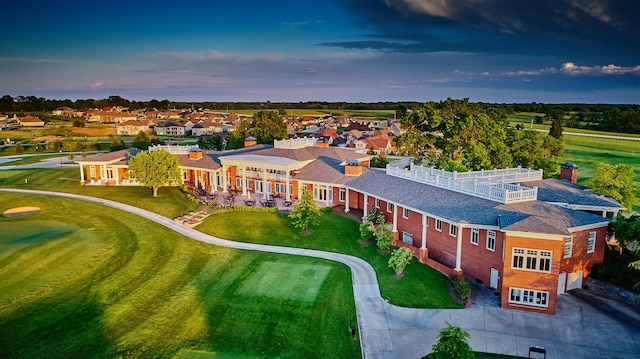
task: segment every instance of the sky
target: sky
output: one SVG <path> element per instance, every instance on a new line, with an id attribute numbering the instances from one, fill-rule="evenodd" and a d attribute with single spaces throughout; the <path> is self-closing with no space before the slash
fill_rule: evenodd
<path id="1" fill-rule="evenodd" d="M 0 35 L 0 95 L 34 96 L 52 99 L 100 99 L 115 95 L 131 100 L 296 102 L 317 101 L 371 102 L 386 101 L 435 101 L 467 98 L 473 102 L 512 103 L 640 103 L 640 0 L 373 0 L 255 1 L 251 0 L 221 1 L 111 0 L 81 1 L 19 0 L 2 4 Z"/>

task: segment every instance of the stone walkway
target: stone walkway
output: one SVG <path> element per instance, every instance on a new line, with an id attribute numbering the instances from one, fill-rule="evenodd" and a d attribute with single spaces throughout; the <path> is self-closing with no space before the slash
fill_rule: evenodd
<path id="1" fill-rule="evenodd" d="M 361 259 L 346 255 L 328 252 L 230 241 L 207 235 L 163 216 L 132 206 L 104 199 L 65 193 L 11 189 L 0 189 L 0 191 L 59 196 L 95 202 L 145 217 L 186 236 L 211 244 L 239 249 L 308 256 L 332 260 L 347 264 L 351 269 L 362 354 L 364 358 L 387 358 L 391 359 L 420 358 L 428 354 L 437 337 L 438 331 L 446 326 L 446 321 L 470 333 L 469 343 L 475 351 L 505 354 L 527 357 L 530 345 L 545 347 L 548 359 L 561 358 L 640 358 L 640 315 L 639 308 L 596 296 L 586 290 L 578 290 L 558 298 L 558 308 L 556 316 L 510 310 L 498 308 L 492 291 L 478 286 L 474 292 L 474 303 L 470 308 L 457 310 L 406 308 L 391 305 L 381 297 L 375 271 L 368 263 Z"/>

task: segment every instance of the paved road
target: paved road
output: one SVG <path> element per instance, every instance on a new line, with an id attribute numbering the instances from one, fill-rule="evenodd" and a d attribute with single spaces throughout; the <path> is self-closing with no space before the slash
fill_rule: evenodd
<path id="1" fill-rule="evenodd" d="M 202 233 L 160 215 L 132 206 L 100 198 L 65 193 L 11 189 L 0 189 L 0 191 L 59 196 L 95 202 L 147 218 L 184 235 L 206 243 L 240 249 L 309 256 L 337 261 L 348 265 L 351 269 L 362 354 L 364 358 L 387 358 L 391 359 L 420 358 L 430 352 L 431 347 L 436 341 L 438 331 L 446 326 L 446 322 L 461 327 L 470 334 L 469 342 L 474 350 L 527 357 L 530 345 L 544 346 L 547 351 L 547 358 L 640 358 L 640 312 L 638 308 L 596 297 L 583 290 L 579 290 L 574 294 L 561 296 L 558 300 L 558 312 L 556 316 L 500 309 L 497 305 L 497 297 L 485 287 L 474 288 L 474 305 L 467 309 L 459 310 L 403 308 L 389 304 L 381 297 L 375 271 L 367 262 L 355 257 L 329 252 L 236 242 L 222 239 Z"/>

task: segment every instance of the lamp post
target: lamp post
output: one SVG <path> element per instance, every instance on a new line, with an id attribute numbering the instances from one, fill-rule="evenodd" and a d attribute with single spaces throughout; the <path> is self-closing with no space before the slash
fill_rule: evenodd
<path id="1" fill-rule="evenodd" d="M 59 150 L 60 156 L 59 158 L 60 162 L 60 168 L 62 168 L 62 149 Z"/>

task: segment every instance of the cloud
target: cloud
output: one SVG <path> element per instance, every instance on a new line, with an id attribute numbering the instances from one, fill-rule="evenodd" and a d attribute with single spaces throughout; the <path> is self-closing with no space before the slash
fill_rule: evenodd
<path id="1" fill-rule="evenodd" d="M 601 76 L 608 75 L 625 75 L 629 74 L 636 75 L 640 75 L 640 65 L 624 67 L 612 64 L 601 66 L 581 66 L 577 65 L 572 62 L 566 62 L 559 68 L 550 67 L 537 70 L 524 70 L 505 72 L 502 74 L 510 77 L 517 76 L 536 76 L 552 74 L 565 74 L 574 76 L 583 75 Z"/>
<path id="2" fill-rule="evenodd" d="M 98 81 L 100 82 L 91 83 L 89 86 L 89 88 L 95 90 L 103 87 L 104 83 L 103 81 Z"/>
<path id="3" fill-rule="evenodd" d="M 36 58 L 18 58 L 4 57 L 0 57 L 0 65 L 8 64 L 27 65 L 61 65 L 70 64 L 74 63 L 70 60 L 62 59 Z"/>

